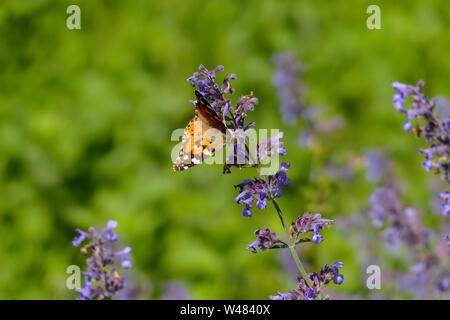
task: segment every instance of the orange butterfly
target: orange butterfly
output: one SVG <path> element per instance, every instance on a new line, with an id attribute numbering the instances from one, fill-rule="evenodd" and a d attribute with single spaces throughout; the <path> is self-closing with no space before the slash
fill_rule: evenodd
<path id="1" fill-rule="evenodd" d="M 214 135 L 206 137 L 206 135 L 211 132 L 210 129 L 214 129 L 218 130 L 223 134 L 225 134 L 227 129 L 225 125 L 218 115 L 213 109 L 205 98 L 196 90 L 195 92 L 197 99 L 194 118 L 190 121 L 184 131 L 182 142 L 182 147 L 178 157 L 176 159 L 173 164 L 173 171 L 184 171 L 197 164 L 199 164 L 205 159 L 214 155 L 214 153 L 225 145 L 224 139 L 216 139 Z"/>

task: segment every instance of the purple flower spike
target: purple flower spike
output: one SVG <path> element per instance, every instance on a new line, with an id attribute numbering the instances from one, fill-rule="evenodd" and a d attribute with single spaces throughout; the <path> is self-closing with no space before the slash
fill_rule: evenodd
<path id="1" fill-rule="evenodd" d="M 308 288 L 306 294 L 306 296 L 304 300 L 315 300 L 316 296 L 316 292 L 312 288 Z"/>
<path id="2" fill-rule="evenodd" d="M 445 193 L 440 193 L 440 197 L 446 202 L 442 204 L 441 205 L 441 210 L 444 216 L 448 216 L 450 212 L 450 192 L 443 192 Z"/>
<path id="3" fill-rule="evenodd" d="M 321 243 L 323 240 L 323 236 L 317 233 L 315 233 L 312 239 L 312 243 L 313 242 L 317 244 Z"/>
<path id="4" fill-rule="evenodd" d="M 81 248 L 81 252 L 85 255 L 90 255 L 87 259 L 87 270 L 83 273 L 86 279 L 82 288 L 76 290 L 82 295 L 76 298 L 80 300 L 99 299 L 111 299 L 120 290 L 125 287 L 124 279 L 120 277 L 114 266 L 120 262 L 123 269 L 131 269 L 130 254 L 131 248 L 127 247 L 117 252 L 114 244 L 118 239 L 118 235 L 113 230 L 118 224 L 116 221 L 110 220 L 105 228 L 99 232 L 93 228 L 89 228 L 89 233 L 76 229 L 80 236 L 74 238 L 73 242 L 74 246 L 78 246 L 86 239 L 90 240 L 88 244 Z M 99 284 L 92 286 L 92 280 Z"/>
<path id="5" fill-rule="evenodd" d="M 240 193 L 235 199 L 237 203 L 246 205 L 242 213 L 245 216 L 250 217 L 252 214 L 251 210 L 252 206 L 252 202 L 256 201 L 258 208 L 265 209 L 267 205 L 267 200 L 271 200 L 282 196 L 282 191 L 281 187 L 290 185 L 290 181 L 287 177 L 286 173 L 290 166 L 288 163 L 282 163 L 279 172 L 272 176 L 269 176 L 265 179 L 259 178 L 251 179 L 247 179 L 243 182 L 235 186 L 235 188 L 239 188 Z"/>
<path id="6" fill-rule="evenodd" d="M 303 296 L 298 292 L 293 290 L 288 293 L 280 293 L 278 290 L 276 296 L 270 296 L 268 297 L 272 300 L 304 300 L 305 297 Z"/>
<path id="7" fill-rule="evenodd" d="M 122 260 L 122 267 L 125 269 L 130 269 L 132 265 L 130 259 L 129 261 L 129 257 L 131 250 L 131 248 L 129 247 L 125 247 L 123 250 L 119 251 L 116 252 L 115 255 L 120 257 Z"/>
<path id="8" fill-rule="evenodd" d="M 237 79 L 233 73 L 225 77 L 220 86 L 216 81 L 217 73 L 224 70 L 223 66 L 219 66 L 210 72 L 205 66 L 200 65 L 199 70 L 187 79 L 191 86 L 197 87 L 198 94 L 197 99 L 204 99 L 215 112 L 224 125 L 237 141 L 234 144 L 234 154 L 230 154 L 227 159 L 224 169 L 224 173 L 229 173 L 232 166 L 241 167 L 249 163 L 248 155 L 239 136 L 244 136 L 246 131 L 255 125 L 255 122 L 245 123 L 248 111 L 253 110 L 255 105 L 258 103 L 258 99 L 251 93 L 240 97 L 234 106 L 228 96 L 229 94 L 233 94 L 234 90 L 231 86 L 231 81 Z M 244 214 L 249 216 L 248 209 Z M 190 101 L 195 105 L 196 101 Z M 256 164 L 251 165 L 256 167 Z"/>
<path id="9" fill-rule="evenodd" d="M 343 266 L 343 262 L 337 262 L 331 267 L 326 265 L 321 269 L 319 274 L 312 272 L 307 275 L 311 283 L 311 287 L 303 277 L 298 277 L 297 290 L 293 290 L 285 294 L 277 292 L 277 296 L 271 296 L 270 299 L 275 300 L 315 300 L 320 294 L 324 287 L 332 281 L 338 285 L 342 284 L 344 281 L 344 276 L 339 273 L 339 269 Z"/>
<path id="10" fill-rule="evenodd" d="M 117 241 L 118 240 L 118 236 L 114 231 L 113 233 L 113 229 L 117 227 L 118 223 L 116 221 L 110 220 L 109 220 L 107 224 L 106 233 L 107 234 L 106 237 L 108 241 L 113 242 Z"/>
<path id="11" fill-rule="evenodd" d="M 264 161 L 268 160 L 270 156 L 276 153 L 280 155 L 286 155 L 286 149 L 283 144 L 280 140 L 283 136 L 284 134 L 283 132 L 279 132 L 279 134 L 275 137 L 264 141 L 257 146 L 257 157 L 260 161 Z"/>
<path id="12" fill-rule="evenodd" d="M 275 233 L 271 231 L 265 226 L 262 230 L 256 230 L 255 233 L 256 239 L 254 242 L 247 246 L 253 253 L 257 253 L 257 248 L 262 252 L 267 249 L 269 249 L 273 247 L 276 243 L 280 242 Z"/>
<path id="13" fill-rule="evenodd" d="M 83 284 L 83 288 L 77 289 L 75 290 L 82 295 L 80 296 L 75 299 L 80 300 L 89 300 L 93 292 L 92 291 L 92 287 L 90 279 L 87 279 Z"/>
<path id="14" fill-rule="evenodd" d="M 90 234 L 82 231 L 79 229 L 74 230 L 79 233 L 79 236 L 74 238 L 72 242 L 73 246 L 78 247 L 86 238 L 90 238 Z"/>
<path id="15" fill-rule="evenodd" d="M 272 80 L 272 81 L 276 88 L 280 101 L 280 107 L 283 117 L 284 122 L 288 124 L 295 124 L 299 115 L 304 111 L 305 107 L 302 102 L 303 96 L 303 85 L 300 80 L 301 78 L 301 68 L 290 54 L 286 53 L 274 55 L 273 59 L 276 68 L 276 72 Z"/>
<path id="16" fill-rule="evenodd" d="M 407 120 L 402 127 L 406 131 L 410 131 L 413 127 L 412 121 L 416 120 L 416 125 L 413 129 L 417 136 L 423 136 L 425 140 L 430 146 L 428 149 L 419 149 L 419 152 L 425 154 L 425 161 L 421 164 L 426 171 L 431 171 L 435 173 L 442 173 L 442 178 L 448 183 L 450 183 L 450 165 L 449 161 L 450 157 L 449 117 L 445 115 L 444 119 L 440 119 L 435 109 L 442 103 L 442 99 L 434 99 L 430 100 L 425 94 L 421 92 L 424 82 L 420 80 L 416 86 L 407 85 L 396 82 L 392 84 L 393 88 L 397 91 L 393 98 L 394 107 L 407 116 Z M 409 109 L 405 109 L 405 100 L 409 95 L 413 97 L 412 107 Z M 426 124 L 422 126 L 418 126 L 422 122 Z"/>
<path id="17" fill-rule="evenodd" d="M 448 242 L 449 247 L 450 245 L 450 233 L 444 233 L 443 235 L 443 239 L 447 240 Z"/>
<path id="18" fill-rule="evenodd" d="M 303 217 L 299 218 L 294 222 L 292 222 L 290 229 L 290 234 L 291 238 L 298 239 L 302 233 L 307 233 L 312 232 L 313 234 L 312 242 L 318 244 L 323 241 L 323 236 L 319 232 L 326 226 L 331 226 L 332 221 L 328 219 L 322 219 L 320 214 L 316 214 L 312 215 L 308 213 L 304 213 Z"/>
<path id="19" fill-rule="evenodd" d="M 211 105 L 220 117 L 227 115 L 230 108 L 232 108 L 230 100 L 225 98 L 225 94 L 233 94 L 234 90 L 231 86 L 231 81 L 236 79 L 236 75 L 232 74 L 226 77 L 223 81 L 220 87 L 216 82 L 216 77 L 218 72 L 222 72 L 224 70 L 223 66 L 217 66 L 214 70 L 210 71 L 202 65 L 199 66 L 199 72 L 196 72 L 186 80 L 194 87 L 198 86 L 198 90 L 203 97 L 210 102 Z"/>
<path id="20" fill-rule="evenodd" d="M 365 157 L 367 164 L 367 177 L 370 181 L 378 182 L 384 177 L 390 173 L 391 169 L 391 165 L 388 159 L 384 153 L 380 151 L 376 150 L 371 150 L 365 153 Z"/>

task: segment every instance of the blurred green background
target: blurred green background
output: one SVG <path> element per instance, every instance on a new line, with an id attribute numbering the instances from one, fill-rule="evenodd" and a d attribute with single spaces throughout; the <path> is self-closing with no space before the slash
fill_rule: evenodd
<path id="1" fill-rule="evenodd" d="M 279 290 L 284 292 L 295 287 L 296 275 L 283 269 L 283 256 L 276 250 L 252 255 L 244 246 L 254 240 L 253 231 L 266 225 L 281 235 L 283 230 L 272 207 L 255 211 L 251 220 L 242 216 L 233 185 L 257 174 L 250 169 L 222 175 L 222 166 L 197 166 L 183 173 L 172 172 L 171 151 L 176 143 L 169 140 L 172 131 L 185 125 L 193 114 L 193 90 L 185 80 L 202 64 L 211 69 L 220 64 L 225 66 L 225 74 L 236 73 L 234 101 L 252 90 L 260 102 L 249 116 L 261 128 L 278 128 L 285 132 L 284 141 L 288 152 L 283 160 L 292 163 L 288 175 L 293 182 L 279 202 L 290 221 L 306 211 L 319 212 L 329 219 L 361 213 L 373 188 L 359 168 L 353 181 L 342 181 L 328 178 L 319 171 L 325 163 L 345 164 L 348 158 L 360 154 L 368 148 L 383 148 L 392 157 L 397 174 L 404 182 L 405 202 L 422 209 L 427 227 L 438 228 L 438 214 L 429 206 L 434 192 L 428 187 L 429 178 L 439 181 L 439 177 L 428 174 L 421 167 L 422 157 L 416 150 L 425 143 L 402 130 L 403 117 L 392 107 L 393 81 L 415 84 L 418 79 L 424 79 L 426 94 L 450 96 L 450 5 L 448 1 L 301 1 L 129 1 L 110 0 L 98 1 L 2 0 L 0 4 L 0 299 L 72 299 L 77 295 L 66 287 L 66 267 L 75 263 L 85 268 L 84 256 L 71 243 L 75 228 L 103 227 L 110 218 L 119 221 L 118 231 L 121 242 L 132 247 L 134 265 L 131 274 L 136 285 L 145 287 L 139 298 L 161 298 L 168 282 L 181 283 L 192 299 L 265 299 Z M 302 123 L 290 128 L 282 123 L 276 91 L 271 82 L 275 70 L 271 58 L 274 53 L 289 51 L 304 65 L 305 101 L 312 105 L 322 105 L 327 114 L 342 116 L 346 121 L 346 127 L 323 141 L 325 152 L 319 153 L 300 147 L 296 142 Z M 325 263 L 344 262 L 345 283 L 328 291 L 341 296 L 370 297 L 365 285 L 365 267 L 358 258 L 359 240 L 335 228 L 323 232 L 326 241 L 319 245 L 303 245 L 300 251 L 309 271 L 318 271 Z M 81 7 L 81 30 L 67 30 L 66 7 L 75 3 Z M 372 3 L 381 7 L 381 30 L 368 30 L 366 9 Z M 380 263 L 382 268 L 407 268 L 388 257 Z M 387 286 L 379 293 L 395 297 L 404 297 L 398 290 Z"/>

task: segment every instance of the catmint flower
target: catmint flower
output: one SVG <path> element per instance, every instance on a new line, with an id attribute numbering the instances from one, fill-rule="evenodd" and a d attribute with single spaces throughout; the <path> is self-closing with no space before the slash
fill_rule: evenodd
<path id="1" fill-rule="evenodd" d="M 390 169 L 381 175 L 382 187 L 375 190 L 369 201 L 370 205 L 368 212 L 373 221 L 374 227 L 381 228 L 385 223 L 386 227 L 382 232 L 382 236 L 386 241 L 388 249 L 392 251 L 399 249 L 401 244 L 408 250 L 413 263 L 409 273 L 405 274 L 400 274 L 396 276 L 399 287 L 420 297 L 430 297 L 433 291 L 438 292 L 438 285 L 445 274 L 446 267 L 444 262 L 448 254 L 448 248 L 443 248 L 441 242 L 436 246 L 432 252 L 430 249 L 432 233 L 421 225 L 420 217 L 418 211 L 411 207 L 407 207 L 402 203 L 399 183 Z M 442 192 L 441 198 L 445 200 L 448 195 Z M 390 168 L 391 164 L 386 164 L 382 167 Z M 441 208 L 445 213 L 445 207 Z"/>
<path id="2" fill-rule="evenodd" d="M 169 280 L 163 284 L 162 289 L 163 293 L 161 297 L 161 300 L 188 300 L 192 299 L 190 294 L 188 288 L 184 282 L 176 280 Z"/>
<path id="3" fill-rule="evenodd" d="M 429 232 L 420 227 L 419 216 L 415 209 L 410 207 L 405 207 L 400 200 L 400 192 L 395 184 L 376 189 L 370 198 L 370 207 L 367 214 L 372 218 L 373 224 L 376 228 L 381 228 L 386 219 L 388 222 L 388 227 L 383 232 L 383 236 L 391 250 L 397 249 L 400 240 L 415 250 L 420 250 L 428 245 L 429 239 Z"/>
<path id="4" fill-rule="evenodd" d="M 236 198 L 236 202 L 245 205 L 245 207 L 242 213 L 245 216 L 249 217 L 253 214 L 251 210 L 253 201 L 257 201 L 257 207 L 261 209 L 265 209 L 267 205 L 267 196 L 269 192 L 268 187 L 266 180 L 259 178 L 255 178 L 254 180 L 250 179 L 247 179 L 243 182 L 235 186 L 235 188 L 240 188 L 240 194 Z M 246 186 L 248 188 L 244 191 L 243 191 Z"/>
<path id="5" fill-rule="evenodd" d="M 73 246 L 78 247 L 85 239 L 90 237 L 90 234 L 80 230 L 81 229 L 77 229 L 75 230 L 78 234 L 79 232 L 79 236 L 74 238 L 72 242 Z"/>
<path id="6" fill-rule="evenodd" d="M 254 109 L 254 105 L 258 103 L 258 99 L 251 94 L 242 96 L 233 108 L 230 100 L 225 97 L 226 94 L 233 94 L 234 90 L 231 86 L 231 81 L 236 79 L 236 75 L 232 74 L 225 77 L 221 85 L 216 83 L 216 77 L 218 72 L 224 71 L 223 66 L 219 65 L 214 70 L 210 71 L 202 65 L 199 66 L 199 72 L 196 72 L 186 80 L 193 86 L 198 86 L 198 90 L 203 97 L 210 102 L 211 107 L 215 110 L 219 117 L 223 118 L 228 129 L 235 130 L 241 129 L 245 131 L 255 124 L 252 122 L 245 126 L 244 120 L 247 116 L 247 112 Z"/>
<path id="7" fill-rule="evenodd" d="M 87 279 L 83 284 L 83 288 L 77 289 L 75 290 L 82 295 L 78 297 L 77 296 L 77 300 L 89 300 L 92 294 L 93 294 L 92 287 L 91 279 Z"/>
<path id="8" fill-rule="evenodd" d="M 407 116 L 407 121 L 403 124 L 404 131 L 410 131 L 413 126 L 412 121 L 416 118 L 416 125 L 414 129 L 417 136 L 423 135 L 425 141 L 429 144 L 429 148 L 425 149 L 418 150 L 425 155 L 425 160 L 422 165 L 426 171 L 432 171 L 436 173 L 442 173 L 442 177 L 446 182 L 450 183 L 450 151 L 449 122 L 450 118 L 439 119 L 438 115 L 435 110 L 436 103 L 440 101 L 435 99 L 431 100 L 421 91 L 425 82 L 419 81 L 416 86 L 407 85 L 395 82 L 392 85 L 397 92 L 393 97 L 393 101 L 395 108 Z M 413 98 L 412 108 L 408 109 L 404 108 L 405 100 L 410 94 Z M 419 126 L 420 120 L 426 124 Z"/>
<path id="9" fill-rule="evenodd" d="M 441 203 L 441 212 L 442 212 L 444 216 L 448 216 L 450 212 L 450 192 L 442 192 L 444 193 L 440 193 L 440 197 L 445 201 L 442 205 Z"/>
<path id="10" fill-rule="evenodd" d="M 233 136 L 236 140 L 235 139 L 236 143 L 233 143 L 233 153 L 227 154 L 226 164 L 226 168 L 229 168 L 231 166 L 241 167 L 249 164 L 249 155 L 247 151 L 246 146 L 245 133 L 241 130 L 237 130 L 233 132 Z"/>
<path id="11" fill-rule="evenodd" d="M 97 299 L 112 299 L 118 291 L 122 289 L 125 284 L 123 278 L 120 277 L 114 266 L 120 262 L 123 269 L 131 269 L 130 254 L 132 248 L 126 247 L 121 250 L 115 250 L 115 244 L 118 240 L 118 235 L 113 231 L 118 225 L 116 221 L 111 220 L 107 222 L 107 227 L 99 231 L 91 227 L 88 233 L 77 229 L 75 230 L 80 235 L 74 238 L 72 244 L 76 247 L 80 246 L 83 241 L 87 239 L 90 241 L 80 249 L 85 256 L 91 254 L 87 261 L 87 270 L 83 273 L 86 277 L 82 288 L 76 290 L 82 295 L 76 298 L 80 300 Z M 97 284 L 93 287 L 92 281 Z"/>
<path id="12" fill-rule="evenodd" d="M 365 153 L 365 157 L 367 165 L 367 178 L 371 181 L 378 182 L 384 177 L 391 171 L 391 166 L 390 162 L 384 153 L 380 151 L 376 150 L 370 150 Z"/>
<path id="13" fill-rule="evenodd" d="M 383 238 L 385 239 L 388 247 L 390 251 L 394 252 L 398 250 L 399 249 L 400 241 L 400 234 L 396 228 L 392 227 L 387 227 L 382 233 Z"/>
<path id="14" fill-rule="evenodd" d="M 258 248 L 262 253 L 265 249 L 269 249 L 274 248 L 276 244 L 285 244 L 277 238 L 276 234 L 268 229 L 265 225 L 262 230 L 256 230 L 255 232 L 256 240 L 252 243 L 249 245 L 247 245 L 247 248 L 252 250 L 251 251 L 256 254 Z"/>
<path id="15" fill-rule="evenodd" d="M 117 227 L 118 223 L 116 222 L 117 221 L 109 220 L 107 224 L 106 233 L 106 239 L 111 242 L 114 242 L 118 240 L 118 237 L 117 233 L 116 233 L 112 230 Z"/>
<path id="16" fill-rule="evenodd" d="M 275 65 L 275 73 L 272 79 L 272 82 L 276 89 L 280 104 L 280 110 L 282 114 L 284 123 L 291 125 L 295 124 L 300 117 L 303 123 L 303 127 L 298 139 L 299 145 L 310 148 L 315 148 L 320 149 L 320 144 L 317 136 L 321 134 L 328 134 L 337 130 L 345 126 L 345 122 L 343 118 L 339 117 L 334 117 L 320 122 L 318 118 L 321 108 L 317 107 L 307 106 L 304 101 L 304 85 L 301 80 L 303 69 L 290 53 L 280 53 L 273 56 L 273 61 Z"/>
<path id="17" fill-rule="evenodd" d="M 236 105 L 232 114 L 232 121 L 229 126 L 232 129 L 237 130 L 242 129 L 245 131 L 251 127 L 252 127 L 256 124 L 254 122 L 250 122 L 247 126 L 244 121 L 247 115 L 247 111 L 254 111 L 254 105 L 258 103 L 258 99 L 251 94 L 243 96 L 239 99 Z"/>
<path id="18" fill-rule="evenodd" d="M 187 79 L 194 88 L 198 84 L 198 89 L 201 94 L 208 100 L 213 100 L 217 102 L 219 101 L 223 101 L 223 95 L 220 89 L 219 90 L 219 85 L 215 83 L 216 73 L 224 70 L 223 66 L 219 65 L 214 70 L 210 71 L 202 65 L 199 66 L 199 72 L 195 72 L 193 76 L 192 76 Z M 234 75 L 233 75 L 226 78 L 226 87 L 228 88 L 228 92 L 231 92 L 230 88 L 231 88 L 230 80 L 236 79 Z"/>
<path id="19" fill-rule="evenodd" d="M 450 288 L 450 275 L 446 275 L 448 276 L 444 276 L 439 282 L 436 287 L 436 289 L 434 293 L 435 296 L 440 296 L 444 294 L 445 293 L 449 292 Z"/>
<path id="20" fill-rule="evenodd" d="M 311 288 L 303 277 L 298 277 L 297 290 L 292 290 L 287 293 L 281 293 L 277 291 L 277 296 L 270 296 L 270 299 L 275 300 L 315 300 L 321 293 L 325 286 L 329 284 L 332 280 L 336 285 L 341 285 L 344 281 L 344 276 L 339 273 L 339 269 L 343 267 L 343 262 L 335 262 L 333 266 L 329 266 L 325 265 L 321 270 L 319 274 L 312 272 L 308 274 L 309 279 L 312 285 Z"/>
<path id="21" fill-rule="evenodd" d="M 399 287 L 406 291 L 413 293 L 418 297 L 423 299 L 424 298 L 434 296 L 441 296 L 444 298 L 448 299 L 449 288 L 447 285 L 448 272 L 446 270 L 446 266 L 440 263 L 436 252 L 427 255 L 418 262 L 410 267 L 410 273 L 405 275 L 401 275 L 398 280 L 399 284 Z"/>
<path id="22" fill-rule="evenodd" d="M 298 240 L 302 233 L 308 233 L 312 232 L 313 236 L 311 241 L 317 244 L 321 243 L 323 240 L 323 236 L 318 232 L 326 226 L 330 227 L 332 220 L 326 219 L 322 219 L 319 213 L 313 215 L 306 212 L 300 219 L 300 217 L 294 222 L 292 222 L 290 229 L 290 238 Z"/>
<path id="23" fill-rule="evenodd" d="M 450 245 L 450 233 L 444 233 L 443 235 L 443 239 L 447 240 L 448 242 L 449 247 Z"/>
<path id="24" fill-rule="evenodd" d="M 392 83 L 392 86 L 398 93 L 393 96 L 393 103 L 395 108 L 403 113 L 407 113 L 403 108 L 404 104 L 404 100 L 406 99 L 408 95 L 412 95 L 417 96 L 418 99 L 424 100 L 424 96 L 420 93 L 421 89 L 424 84 L 425 83 L 421 80 L 417 83 L 416 87 L 404 84 L 397 82 Z"/>
<path id="25" fill-rule="evenodd" d="M 115 255 L 119 257 L 121 257 L 120 258 L 122 262 L 121 264 L 123 269 L 130 269 L 132 265 L 130 259 L 129 255 L 130 257 L 131 248 L 129 247 L 125 247 L 125 248 L 119 251 L 115 252 Z"/>
<path id="26" fill-rule="evenodd" d="M 280 155 L 286 155 L 286 149 L 280 139 L 283 138 L 284 133 L 279 131 L 278 135 L 272 138 L 266 140 L 262 142 L 257 145 L 257 157 L 260 161 L 264 161 L 268 160 L 270 156 L 276 153 Z"/>
<path id="27" fill-rule="evenodd" d="M 370 197 L 369 201 L 370 207 L 368 214 L 372 219 L 373 225 L 377 228 L 381 228 L 383 224 L 384 219 L 390 212 L 394 212 L 400 208 L 401 204 L 398 198 L 397 191 L 389 188 L 377 188 L 374 192 Z"/>
<path id="28" fill-rule="evenodd" d="M 325 265 L 325 266 L 320 272 L 320 283 L 327 285 L 330 280 L 333 280 L 334 283 L 339 285 L 343 283 L 344 279 L 343 275 L 339 273 L 339 269 L 343 267 L 344 264 L 341 262 L 335 262 L 332 267 Z"/>
<path id="29" fill-rule="evenodd" d="M 315 143 L 316 138 L 314 134 L 310 131 L 312 130 L 305 130 L 299 135 L 298 140 L 298 144 L 301 146 L 309 148 L 313 147 Z"/>
<path id="30" fill-rule="evenodd" d="M 272 300 L 306 300 L 304 296 L 303 296 L 298 292 L 294 290 L 291 291 L 287 293 L 280 293 L 278 290 L 276 296 L 270 296 L 268 297 Z"/>
<path id="31" fill-rule="evenodd" d="M 281 54 L 274 55 L 273 60 L 275 64 L 276 71 L 273 77 L 272 81 L 277 90 L 280 101 L 280 107 L 283 117 L 283 121 L 288 124 L 294 124 L 300 114 L 305 108 L 302 102 L 303 89 L 303 85 L 300 80 L 301 78 L 301 67 L 296 62 L 294 58 L 288 53 L 283 53 Z"/>
<path id="32" fill-rule="evenodd" d="M 338 116 L 333 116 L 335 117 L 329 118 L 330 119 L 320 121 L 316 123 L 315 128 L 319 133 L 328 134 L 332 133 L 340 129 L 345 127 L 346 123 L 346 122 L 342 117 Z"/>
<path id="33" fill-rule="evenodd" d="M 322 171 L 323 174 L 334 180 L 349 181 L 354 179 L 355 177 L 355 171 L 353 167 L 348 163 L 341 165 L 339 165 L 331 163 L 328 163 L 323 166 Z"/>
<path id="34" fill-rule="evenodd" d="M 236 198 L 237 203 L 246 205 L 242 213 L 245 216 L 250 217 L 252 214 L 251 207 L 252 209 L 252 203 L 256 201 L 257 207 L 261 209 L 265 209 L 267 205 L 267 200 L 271 200 L 282 196 L 282 191 L 281 187 L 290 185 L 290 181 L 287 177 L 286 173 L 290 166 L 288 163 L 282 163 L 280 170 L 275 175 L 271 175 L 264 178 L 245 179 L 244 182 L 234 186 L 240 189 L 240 193 Z"/>

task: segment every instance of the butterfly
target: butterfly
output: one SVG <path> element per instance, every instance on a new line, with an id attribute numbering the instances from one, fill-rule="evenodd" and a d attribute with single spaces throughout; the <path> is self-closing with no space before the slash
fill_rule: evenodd
<path id="1" fill-rule="evenodd" d="M 210 129 L 216 129 L 222 134 L 226 133 L 227 128 L 221 119 L 201 93 L 196 90 L 195 93 L 197 100 L 195 108 L 195 115 L 185 128 L 182 140 L 182 146 L 179 155 L 173 163 L 173 171 L 183 171 L 188 169 L 197 164 L 199 164 L 205 159 L 213 156 L 217 150 L 221 149 L 225 144 L 224 139 L 217 139 L 215 135 L 207 135 Z"/>

